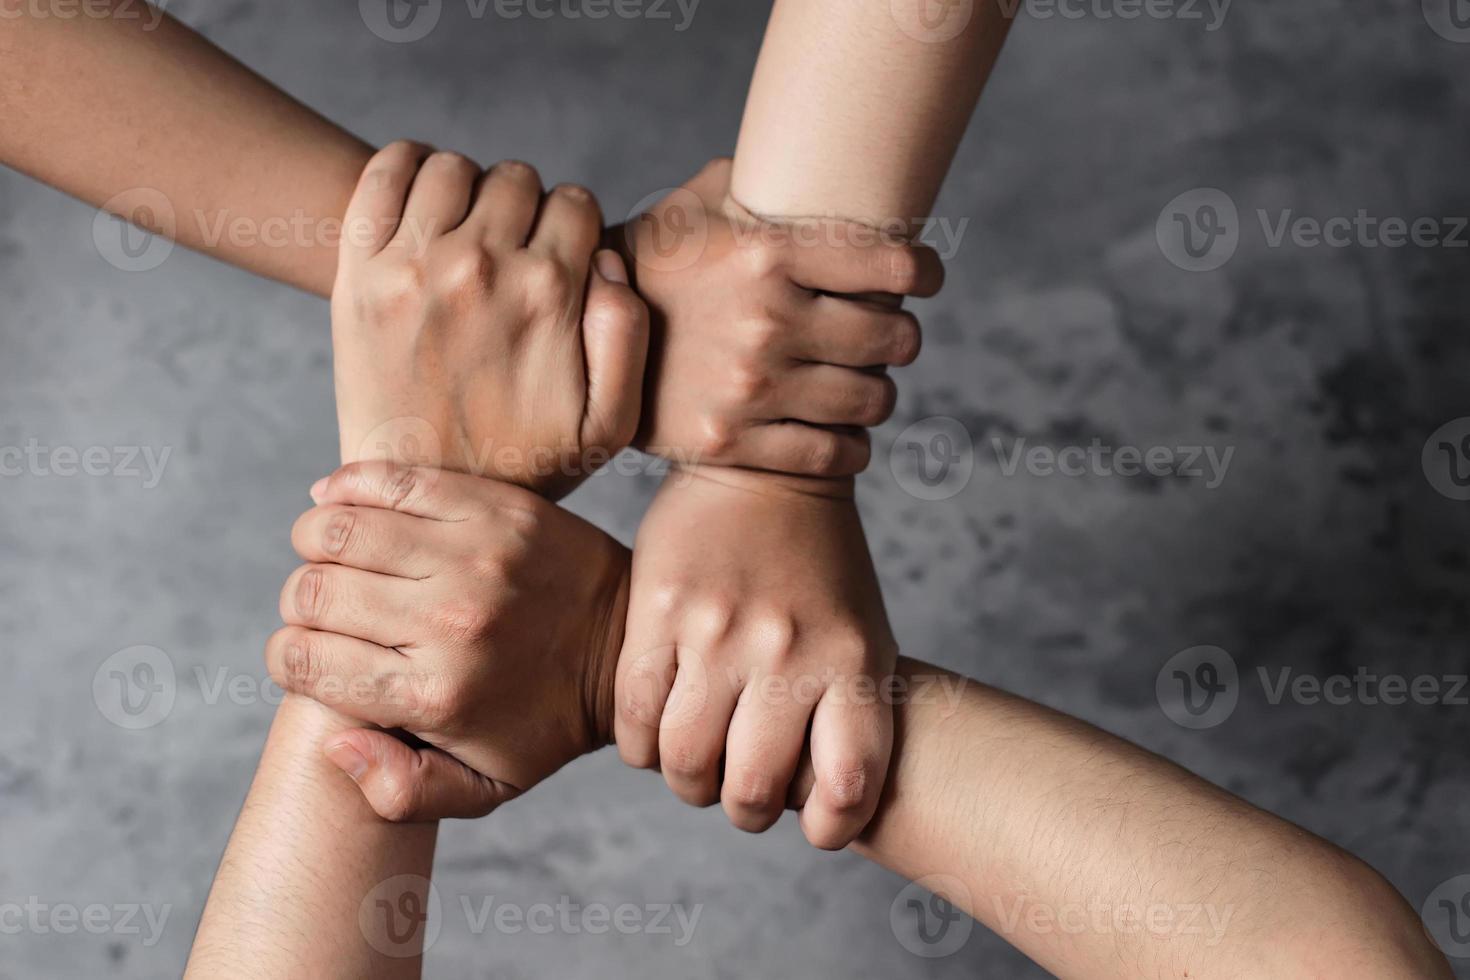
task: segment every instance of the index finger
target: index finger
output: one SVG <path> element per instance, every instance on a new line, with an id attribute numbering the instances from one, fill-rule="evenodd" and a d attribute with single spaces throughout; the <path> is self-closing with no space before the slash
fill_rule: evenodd
<path id="1" fill-rule="evenodd" d="M 338 249 L 344 258 L 351 256 L 370 257 L 381 251 L 393 237 L 399 226 L 407 199 L 420 165 L 433 152 L 431 147 L 415 142 L 401 140 L 388 144 L 371 158 L 360 176 L 344 215 L 342 238 Z"/>
<path id="2" fill-rule="evenodd" d="M 310 495 L 318 505 L 341 504 L 379 508 L 437 521 L 460 522 L 481 513 L 503 495 L 504 488 L 492 481 L 460 473 L 407 464 L 390 460 L 366 460 L 347 464 L 313 485 Z"/>
<path id="3" fill-rule="evenodd" d="M 927 297 L 935 295 L 942 286 L 944 278 L 943 264 L 935 250 L 925 245 L 901 241 L 880 230 L 859 224 L 847 223 L 819 235 L 820 243 L 798 233 L 784 247 L 787 273 L 795 284 L 814 291 L 841 294 L 886 293 L 903 296 Z"/>

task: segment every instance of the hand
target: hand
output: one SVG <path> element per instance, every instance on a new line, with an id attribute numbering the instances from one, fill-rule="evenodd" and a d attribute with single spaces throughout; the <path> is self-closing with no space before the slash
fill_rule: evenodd
<path id="1" fill-rule="evenodd" d="M 896 297 L 887 305 L 832 294 L 933 295 L 942 283 L 943 269 L 934 250 L 904 243 L 865 226 L 826 220 L 779 225 L 759 220 L 735 204 L 728 195 L 730 160 L 717 160 L 610 239 L 627 254 L 636 287 L 653 312 L 654 330 L 638 447 L 678 463 L 740 466 L 808 476 L 849 476 L 865 469 L 871 452 L 865 427 L 882 423 L 894 409 L 895 387 L 881 368 L 912 363 L 920 350 L 920 330 L 913 315 L 896 309 Z"/>
<path id="2" fill-rule="evenodd" d="M 266 645 L 270 677 L 287 692 L 311 697 L 347 717 L 414 735 L 430 747 L 415 748 L 387 732 L 363 728 L 345 732 L 328 745 L 328 758 L 355 779 L 375 811 L 391 821 L 480 816 L 539 782 L 573 759 L 609 742 L 614 669 L 626 607 L 630 559 L 627 550 L 584 521 L 527 491 L 485 479 L 376 462 L 347 465 L 312 489 L 318 505 L 300 518 L 292 531 L 293 546 L 308 563 L 292 574 L 281 593 L 281 615 L 287 624 Z"/>
<path id="3" fill-rule="evenodd" d="M 601 232 L 600 212 L 593 196 L 583 188 L 562 184 L 543 197 L 539 176 L 523 162 L 503 162 L 485 174 L 463 157 L 400 141 L 379 152 L 368 164 L 348 208 L 332 309 L 338 411 L 344 459 L 385 458 L 494 477 L 555 497 L 564 494 L 631 440 L 638 422 L 647 338 L 647 309 L 629 287 L 621 257 L 608 249 L 594 254 Z"/>
<path id="4" fill-rule="evenodd" d="M 703 807 L 719 800 L 734 825 L 761 833 L 779 819 L 810 731 L 810 756 L 816 779 L 808 795 L 791 802 L 801 808 L 801 825 L 810 843 L 829 850 L 845 846 L 863 829 L 877 807 L 892 748 L 892 707 L 883 690 L 895 667 L 896 650 L 850 488 L 846 495 L 805 492 L 772 475 L 703 468 L 671 471 L 640 527 L 634 550 L 632 591 L 616 686 L 615 739 L 624 762 L 640 768 L 660 767 L 670 788 L 686 802 Z"/>

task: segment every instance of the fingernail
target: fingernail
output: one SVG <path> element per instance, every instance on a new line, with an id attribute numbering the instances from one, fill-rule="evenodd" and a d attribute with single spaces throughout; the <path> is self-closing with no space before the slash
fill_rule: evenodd
<path id="1" fill-rule="evenodd" d="M 628 280 L 623 263 L 617 253 L 610 250 L 602 250 L 594 257 L 597 270 L 602 277 L 611 282 L 627 285 Z"/>
<path id="2" fill-rule="evenodd" d="M 326 753 L 329 760 L 335 765 L 346 773 L 355 781 L 359 782 L 366 773 L 369 767 L 369 761 L 349 742 L 338 742 L 328 747 Z"/>
<path id="3" fill-rule="evenodd" d="M 329 479 L 328 477 L 323 477 L 314 483 L 310 489 L 309 493 L 315 503 L 320 504 L 325 493 Z"/>

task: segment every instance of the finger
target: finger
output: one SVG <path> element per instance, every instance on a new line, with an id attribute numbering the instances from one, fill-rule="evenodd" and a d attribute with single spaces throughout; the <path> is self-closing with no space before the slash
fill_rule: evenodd
<path id="1" fill-rule="evenodd" d="M 292 547 L 303 560 L 314 563 L 333 563 L 398 577 L 419 580 L 430 576 L 444 567 L 451 545 L 444 523 L 379 508 L 331 504 L 310 509 L 298 518 L 291 532 Z"/>
<path id="2" fill-rule="evenodd" d="M 800 811 L 800 825 L 811 845 L 828 851 L 844 848 L 859 835 L 876 811 L 887 772 L 893 741 L 892 707 L 876 697 L 860 699 L 844 687 L 829 687 L 813 714 L 810 737 L 813 786 Z"/>
<path id="3" fill-rule="evenodd" d="M 897 385 L 886 374 L 824 364 L 801 365 L 786 374 L 766 408 L 774 417 L 800 421 L 815 425 L 876 426 L 887 420 L 894 410 L 897 400 Z"/>
<path id="4" fill-rule="evenodd" d="M 677 653 L 678 667 L 659 728 L 659 764 L 667 785 L 684 802 L 701 807 L 712 805 L 720 799 L 721 763 L 731 719 L 741 690 L 730 679 L 705 668 L 699 654 L 683 646 Z"/>
<path id="5" fill-rule="evenodd" d="M 600 240 L 602 231 L 602 218 L 597 199 L 584 187 L 572 184 L 563 184 L 555 186 L 541 204 L 528 247 L 532 250 L 551 255 L 573 272 L 576 280 L 580 282 L 586 278 L 592 255 Z"/>
<path id="6" fill-rule="evenodd" d="M 508 249 L 523 247 L 529 237 L 541 202 L 542 190 L 539 174 L 527 163 L 510 160 L 495 165 L 484 177 L 469 216 L 462 228 L 479 236 L 480 241 L 493 248 Z"/>
<path id="7" fill-rule="evenodd" d="M 343 733 L 323 747 L 328 760 L 353 779 L 371 808 L 381 817 L 394 823 L 476 818 L 486 815 L 518 794 L 517 789 L 478 773 L 446 753 L 432 748 L 414 748 L 387 732 L 357 728 Z"/>
<path id="8" fill-rule="evenodd" d="M 460 473 L 410 465 L 391 460 L 366 460 L 347 464 L 317 482 L 309 492 L 317 505 L 341 504 L 388 509 L 412 516 L 447 522 L 459 522 L 474 516 L 509 494 L 504 486 L 493 481 Z"/>
<path id="9" fill-rule="evenodd" d="M 792 282 L 807 289 L 823 292 L 844 294 L 885 293 L 925 297 L 935 295 L 943 285 L 944 266 L 936 251 L 926 246 L 904 242 L 880 230 L 850 223 L 831 236 L 834 244 L 815 247 L 796 234 L 791 242 L 783 246 L 785 267 Z"/>
<path id="10" fill-rule="evenodd" d="M 791 332 L 792 345 L 791 354 L 806 361 L 851 367 L 907 366 L 917 358 L 921 344 L 921 333 L 917 318 L 909 312 L 885 310 L 872 305 L 831 296 L 815 297 L 802 321 L 802 328 Z"/>
<path id="11" fill-rule="evenodd" d="M 622 762 L 635 768 L 652 769 L 659 765 L 659 727 L 676 672 L 675 646 L 669 643 L 647 642 L 648 635 L 639 628 L 647 617 L 635 606 L 628 614 L 625 640 L 616 669 L 615 694 L 614 737 Z M 632 602 L 638 602 L 639 592 L 635 589 Z"/>
<path id="12" fill-rule="evenodd" d="M 798 422 L 769 422 L 748 427 L 741 432 L 731 453 L 730 464 L 798 475 L 825 477 L 853 476 L 865 470 L 871 458 L 870 436 L 865 428 L 822 428 Z"/>
<path id="13" fill-rule="evenodd" d="M 293 572 L 282 589 L 280 600 L 280 615 L 286 624 L 343 634 L 392 648 L 405 644 L 424 630 L 423 583 L 333 564 L 308 564 Z"/>
<path id="14" fill-rule="evenodd" d="M 354 719 L 386 727 L 406 726 L 419 718 L 415 676 L 409 671 L 410 659 L 386 647 L 345 635 L 288 626 L 275 632 L 266 643 L 266 663 L 271 680 L 284 691 L 308 697 Z"/>
<path id="15" fill-rule="evenodd" d="M 590 276 L 582 324 L 588 390 L 582 436 L 583 448 L 598 447 L 615 453 L 626 447 L 635 436 L 641 413 L 644 376 L 649 340 L 649 308 L 630 287 L 622 258 L 611 249 L 596 252 L 594 268 Z"/>
<path id="16" fill-rule="evenodd" d="M 403 212 L 403 217 L 393 241 L 394 246 L 407 248 L 420 255 L 429 238 L 442 236 L 460 225 L 467 215 L 473 190 L 481 172 L 477 164 L 460 154 L 440 151 L 432 154 L 424 160 L 414 178 Z"/>
<path id="17" fill-rule="evenodd" d="M 772 826 L 782 813 L 788 789 L 800 759 L 813 706 L 783 682 L 770 675 L 752 679 L 743 690 L 728 732 L 721 800 L 723 808 L 733 825 L 747 832 L 760 833 Z"/>
<path id="18" fill-rule="evenodd" d="M 381 149 L 369 160 L 357 184 L 344 216 L 340 249 L 343 259 L 371 257 L 381 251 L 396 233 L 410 189 L 421 162 L 432 153 L 432 149 L 422 144 L 406 141 L 397 141 Z"/>

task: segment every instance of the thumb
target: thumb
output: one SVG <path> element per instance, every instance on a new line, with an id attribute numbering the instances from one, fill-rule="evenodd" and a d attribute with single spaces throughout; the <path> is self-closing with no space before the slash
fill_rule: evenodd
<path id="1" fill-rule="evenodd" d="M 477 772 L 445 753 L 433 748 L 415 748 L 386 732 L 369 729 L 353 729 L 333 739 L 324 749 L 327 759 L 353 779 L 374 811 L 390 822 L 426 822 L 442 819 L 482 817 L 518 794 L 519 790 Z"/>
<path id="2" fill-rule="evenodd" d="M 584 448 L 600 448 L 614 454 L 630 444 L 637 430 L 642 404 L 642 387 L 649 340 L 649 315 L 647 306 L 630 286 L 623 259 L 615 252 L 605 248 L 594 255 L 582 325 L 587 377 L 587 405 L 582 425 L 581 441 Z"/>

